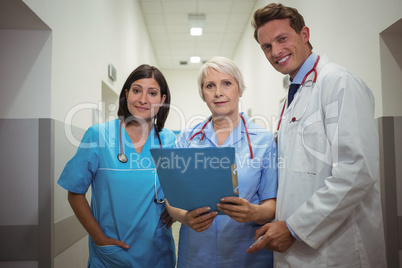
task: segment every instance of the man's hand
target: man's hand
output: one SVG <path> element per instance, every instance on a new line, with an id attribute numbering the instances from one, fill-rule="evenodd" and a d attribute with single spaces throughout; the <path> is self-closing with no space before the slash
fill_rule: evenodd
<path id="1" fill-rule="evenodd" d="M 292 235 L 290 231 L 287 226 L 285 221 L 277 221 L 279 222 L 268 223 L 263 226 L 256 231 L 255 239 L 257 239 L 262 236 L 262 237 L 258 243 L 250 247 L 246 252 L 251 253 L 258 251 L 264 248 L 268 250 L 275 251 L 283 253 L 289 249 L 294 243 L 296 239 Z"/>

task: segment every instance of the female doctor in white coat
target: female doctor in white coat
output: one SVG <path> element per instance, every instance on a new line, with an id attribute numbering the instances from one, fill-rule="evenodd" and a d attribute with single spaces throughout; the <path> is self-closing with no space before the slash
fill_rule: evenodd
<path id="1" fill-rule="evenodd" d="M 320 57 L 313 53 L 309 40 L 309 30 L 304 24 L 303 17 L 294 9 L 278 4 L 271 4 L 254 12 L 255 36 L 269 61 L 275 69 L 284 74 L 289 74 L 292 84 L 302 84 L 291 101 L 291 93 L 280 109 L 280 121 L 278 137 L 278 155 L 285 163 L 284 167 L 279 169 L 279 182 L 277 202 L 276 221 L 263 227 L 255 234 L 264 238 L 247 252 L 255 252 L 263 247 L 280 252 L 275 254 L 274 262 L 277 267 L 385 267 L 385 251 L 379 186 L 378 137 L 373 118 L 374 110 L 374 99 L 370 90 L 361 80 L 344 68 L 329 61 L 327 57 Z"/>
<path id="2" fill-rule="evenodd" d="M 245 88 L 242 76 L 238 68 L 233 61 L 223 57 L 214 57 L 204 64 L 199 71 L 198 85 L 201 97 L 206 103 L 212 114 L 208 119 L 194 127 L 182 131 L 177 140 L 176 147 L 180 148 L 219 147 L 234 147 L 237 165 L 239 185 L 239 197 L 226 197 L 216 206 L 227 215 L 217 215 L 216 211 L 211 211 L 206 207 L 188 211 L 168 206 L 169 212 L 173 217 L 183 223 L 180 232 L 178 256 L 178 267 L 212 267 L 245 267 L 249 268 L 258 267 L 272 267 L 272 252 L 264 251 L 253 256 L 246 254 L 246 250 L 254 241 L 254 233 L 263 224 L 272 220 L 275 213 L 275 201 L 277 186 L 276 146 L 271 132 L 256 125 L 244 114 L 239 112 L 239 99 Z"/>
<path id="3" fill-rule="evenodd" d="M 160 71 L 153 66 L 141 65 L 130 74 L 121 91 L 119 104 L 118 119 L 90 127 L 84 136 L 75 156 L 67 164 L 58 182 L 64 188 L 68 191 L 68 199 L 77 217 L 89 234 L 89 254 L 88 267 L 175 267 L 175 249 L 170 226 L 171 218 L 165 214 L 164 196 L 157 179 L 150 151 L 152 147 L 172 148 L 175 140 L 174 133 L 163 128 L 169 111 L 170 95 L 168 84 Z M 92 191 L 91 207 L 89 207 L 85 194 L 90 186 Z"/>

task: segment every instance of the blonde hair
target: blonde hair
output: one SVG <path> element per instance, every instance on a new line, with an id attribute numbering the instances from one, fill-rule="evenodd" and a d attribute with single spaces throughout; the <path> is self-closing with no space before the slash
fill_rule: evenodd
<path id="1" fill-rule="evenodd" d="M 235 79 L 238 84 L 240 95 L 244 92 L 246 88 L 243 77 L 241 72 L 235 63 L 231 60 L 227 58 L 218 56 L 212 58 L 202 65 L 199 72 L 198 77 L 198 86 L 199 92 L 201 99 L 205 101 L 202 91 L 204 81 L 204 77 L 209 74 L 210 69 L 213 69 L 221 73 L 229 74 Z"/>

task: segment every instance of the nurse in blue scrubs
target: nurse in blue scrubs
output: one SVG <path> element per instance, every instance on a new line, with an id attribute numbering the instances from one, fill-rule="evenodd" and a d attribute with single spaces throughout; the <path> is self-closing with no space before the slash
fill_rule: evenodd
<path id="1" fill-rule="evenodd" d="M 277 156 L 276 145 L 271 132 L 258 126 L 244 114 L 239 112 L 239 100 L 245 89 L 242 74 L 233 61 L 223 57 L 214 57 L 205 63 L 199 71 L 198 84 L 201 98 L 205 101 L 212 114 L 209 118 L 194 127 L 183 130 L 177 139 L 176 148 L 224 147 L 235 147 L 239 187 L 239 197 L 225 197 L 217 207 L 227 215 L 217 215 L 217 211 L 212 211 L 207 207 L 199 208 L 192 211 L 188 211 L 168 206 L 169 212 L 174 218 L 182 223 L 179 240 L 178 263 L 178 268 L 231 267 L 273 267 L 272 251 L 260 251 L 258 255 L 247 254 L 246 250 L 253 244 L 256 230 L 266 223 L 274 219 L 276 202 L 277 184 Z"/>
<path id="2" fill-rule="evenodd" d="M 75 156 L 65 166 L 58 183 L 68 191 L 68 200 L 75 214 L 89 235 L 89 254 L 88 267 L 175 267 L 175 248 L 170 226 L 174 222 L 167 213 L 163 193 L 160 186 L 150 152 L 151 148 L 168 148 L 174 146 L 175 134 L 163 127 L 169 113 L 170 93 L 168 85 L 163 75 L 157 68 L 147 65 L 141 65 L 130 74 L 120 93 L 118 119 L 90 127 L 85 134 Z M 85 196 L 90 186 L 92 191 L 91 207 Z"/>

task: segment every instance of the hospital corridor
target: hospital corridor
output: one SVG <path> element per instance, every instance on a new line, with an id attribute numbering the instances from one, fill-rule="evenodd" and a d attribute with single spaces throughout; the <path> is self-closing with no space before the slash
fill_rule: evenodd
<path id="1" fill-rule="evenodd" d="M 212 115 L 199 86 L 198 77 L 201 66 L 216 55 L 231 59 L 241 69 L 246 89 L 238 101 L 239 112 L 256 124 L 271 132 L 277 131 L 281 113 L 281 104 L 288 96 L 289 76 L 279 72 L 270 64 L 256 40 L 251 22 L 254 11 L 272 2 L 267 0 L 100 0 L 71 1 L 59 0 L 0 0 L 0 258 L 0 268 L 58 268 L 87 267 L 89 253 L 87 232 L 76 216 L 68 200 L 72 196 L 57 183 L 67 163 L 75 155 L 88 127 L 118 119 L 120 98 L 125 96 L 128 103 L 129 93 L 119 95 L 127 78 L 139 65 L 146 64 L 157 67 L 165 77 L 171 93 L 170 112 L 163 127 L 178 136 L 180 132 L 203 122 Z M 302 14 L 310 31 L 310 39 L 314 53 L 345 67 L 362 79 L 372 91 L 375 104 L 373 115 L 379 138 L 379 153 L 379 181 L 384 228 L 387 268 L 402 268 L 402 139 L 402 0 L 337 0 L 282 0 L 282 4 L 295 7 Z M 178 249 L 180 222 L 174 222 L 172 229 L 176 254 Z M 151 179 L 152 199 L 159 200 L 156 180 Z M 161 134 L 157 147 L 170 138 L 170 132 Z M 92 188 L 84 195 L 90 204 L 92 196 Z M 189 32 L 194 27 L 200 32 Z"/>

